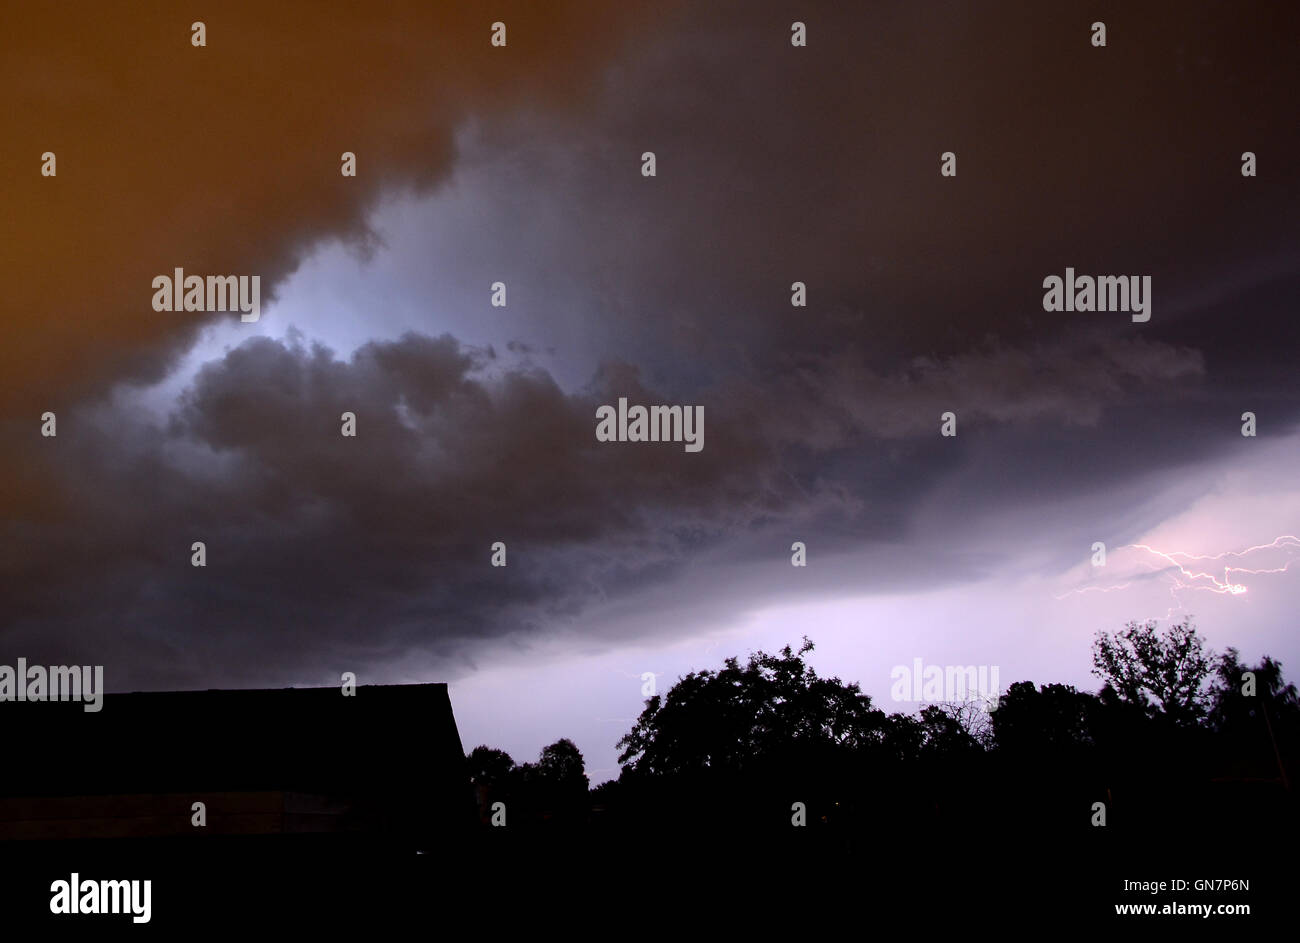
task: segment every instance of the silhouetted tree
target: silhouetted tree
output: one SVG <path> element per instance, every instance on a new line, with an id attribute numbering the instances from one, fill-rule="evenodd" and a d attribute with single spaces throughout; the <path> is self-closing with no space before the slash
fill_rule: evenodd
<path id="1" fill-rule="evenodd" d="M 663 697 L 652 695 L 631 731 L 619 741 L 623 769 L 642 776 L 708 771 L 737 772 L 780 756 L 814 753 L 825 747 L 849 749 L 881 741 L 884 715 L 856 685 L 819 677 L 802 659 L 815 646 L 806 637 L 797 653 L 787 645 L 776 656 L 756 651 L 742 668 L 736 658 L 727 658 L 721 670 L 693 672 L 680 679 Z"/>
<path id="2" fill-rule="evenodd" d="M 1097 698 L 1070 685 L 1048 684 L 1039 689 L 1033 682 L 1024 681 L 1012 684 L 1001 698 L 998 708 L 991 716 L 996 747 L 1011 753 L 1029 755 L 1043 752 L 1062 753 L 1090 745 L 1093 741 L 1092 728 L 1098 706 Z"/>
<path id="3" fill-rule="evenodd" d="M 471 782 L 475 785 L 496 785 L 504 783 L 515 765 L 514 760 L 504 751 L 479 744 L 466 756 Z"/>
<path id="4" fill-rule="evenodd" d="M 582 754 L 571 740 L 563 738 L 541 750 L 538 767 L 541 777 L 559 789 L 585 792 L 588 787 L 588 780 L 584 772 L 585 766 Z"/>
<path id="5" fill-rule="evenodd" d="M 563 738 L 541 749 L 538 764 L 534 767 L 535 793 L 538 802 L 551 816 L 565 819 L 579 819 L 585 817 L 588 804 L 588 779 L 585 774 L 582 754 L 571 740 Z"/>
<path id="6" fill-rule="evenodd" d="M 990 713 L 984 700 L 966 700 L 940 703 L 926 706 L 921 712 L 921 721 L 925 734 L 925 748 L 936 753 L 961 753 L 984 750 L 993 744 L 993 732 Z"/>
<path id="7" fill-rule="evenodd" d="M 1276 776 L 1290 786 L 1289 766 L 1293 763 L 1300 736 L 1300 697 L 1294 684 L 1286 682 L 1282 675 L 1282 665 L 1266 654 L 1257 666 L 1242 665 L 1238 649 L 1230 648 L 1220 657 L 1211 691 L 1210 724 L 1219 735 L 1226 760 L 1239 775 L 1265 777 Z"/>
<path id="8" fill-rule="evenodd" d="M 1219 659 L 1211 692 L 1210 721 L 1218 729 L 1225 728 L 1244 717 L 1253 716 L 1260 703 L 1269 703 L 1280 716 L 1300 709 L 1300 697 L 1294 684 L 1284 681 L 1281 663 L 1265 655 L 1259 665 L 1251 666 L 1241 664 L 1239 651 L 1231 646 Z M 1248 683 L 1246 676 L 1248 671 L 1254 678 Z M 1247 693 L 1248 686 L 1252 693 Z"/>
<path id="9" fill-rule="evenodd" d="M 955 702 L 927 705 L 920 711 L 920 723 L 923 735 L 920 752 L 925 755 L 948 757 L 978 752 L 983 750 L 988 737 L 987 716 L 978 702 Z"/>
<path id="10" fill-rule="evenodd" d="M 1140 707 L 1149 715 L 1160 713 L 1177 725 L 1189 725 L 1202 718 L 1206 710 L 1205 684 L 1209 676 L 1214 653 L 1205 651 L 1202 640 L 1189 620 L 1172 625 L 1162 633 L 1157 633 L 1157 623 L 1153 620 L 1144 623 L 1129 622 L 1124 629 L 1112 635 L 1099 631 L 1093 645 L 1093 673 L 1104 680 L 1103 700 L 1111 696 Z"/>

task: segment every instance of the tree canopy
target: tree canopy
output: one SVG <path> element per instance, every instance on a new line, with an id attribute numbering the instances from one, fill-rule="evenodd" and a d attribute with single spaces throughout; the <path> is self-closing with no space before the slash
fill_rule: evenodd
<path id="1" fill-rule="evenodd" d="M 1206 687 L 1215 653 L 1205 651 L 1203 641 L 1188 618 L 1159 633 L 1154 619 L 1142 624 L 1131 622 L 1113 635 L 1099 631 L 1093 646 L 1093 673 L 1105 681 L 1102 698 L 1114 697 L 1141 708 L 1151 716 L 1161 714 L 1177 725 L 1193 724 L 1205 715 L 1208 701 Z"/>
<path id="2" fill-rule="evenodd" d="M 819 677 L 802 657 L 815 646 L 806 637 L 797 652 L 787 645 L 778 654 L 752 653 L 743 667 L 735 657 L 726 659 L 722 670 L 693 672 L 680 679 L 663 698 L 652 695 L 630 732 L 619 741 L 623 768 L 638 774 L 661 775 L 708 770 L 737 771 L 794 751 L 810 752 L 827 747 L 853 747 L 880 741 L 885 717 L 855 683 Z"/>

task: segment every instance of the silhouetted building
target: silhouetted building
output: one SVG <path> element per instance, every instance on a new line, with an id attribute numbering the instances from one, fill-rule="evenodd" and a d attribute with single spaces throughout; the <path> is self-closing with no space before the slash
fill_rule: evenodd
<path id="1" fill-rule="evenodd" d="M 0 704 L 0 736 L 6 760 L 0 766 L 0 840 L 327 833 L 381 837 L 421 847 L 475 822 L 475 804 L 446 684 L 359 686 L 351 697 L 331 688 L 107 694 L 101 712 L 85 712 L 79 702 L 11 702 Z M 195 802 L 203 802 L 206 826 L 195 826 Z"/>

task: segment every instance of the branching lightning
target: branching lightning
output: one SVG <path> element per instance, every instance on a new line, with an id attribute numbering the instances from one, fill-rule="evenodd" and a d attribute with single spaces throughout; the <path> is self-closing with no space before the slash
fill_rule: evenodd
<path id="1" fill-rule="evenodd" d="M 1118 548 L 1115 552 L 1134 551 L 1141 554 L 1134 562 L 1149 570 L 1147 576 L 1167 579 L 1175 605 L 1167 611 L 1165 618 L 1171 618 L 1174 613 L 1185 609 L 1180 592 L 1196 590 L 1234 596 L 1247 594 L 1249 587 L 1240 577 L 1286 573 L 1300 558 L 1300 536 L 1282 535 L 1267 543 L 1259 544 L 1239 550 L 1229 550 L 1214 554 L 1197 554 L 1179 550 L 1161 550 L 1147 544 L 1129 544 Z M 1110 593 L 1128 588 L 1139 581 L 1131 578 L 1124 582 L 1108 586 L 1092 586 L 1077 588 L 1056 596 L 1058 600 L 1091 592 Z M 1285 553 L 1286 561 L 1279 566 L 1247 566 L 1247 557 L 1270 552 Z M 1205 563 L 1216 564 L 1207 568 Z"/>

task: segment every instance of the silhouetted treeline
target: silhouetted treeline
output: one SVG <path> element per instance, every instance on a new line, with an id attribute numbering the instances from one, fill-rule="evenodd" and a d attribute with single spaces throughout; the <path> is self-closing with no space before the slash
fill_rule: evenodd
<path id="1" fill-rule="evenodd" d="M 1300 750 L 1300 700 L 1273 658 L 1246 666 L 1234 648 L 1220 656 L 1208 651 L 1189 621 L 1158 632 L 1154 623 L 1131 624 L 1113 635 L 1100 632 L 1093 646 L 1094 672 L 1104 684 L 1097 694 L 1060 684 L 1014 683 L 991 705 L 976 701 L 925 705 L 918 713 L 884 712 L 854 683 L 820 677 L 802 660 L 813 644 L 726 660 L 720 670 L 691 672 L 662 696 L 654 695 L 620 745 L 621 776 L 577 798 L 582 755 L 566 740 L 545 749 L 541 764 L 517 766 L 502 753 L 481 746 L 470 755 L 473 778 L 508 807 L 511 825 L 551 819 L 637 826 L 672 826 L 704 821 L 713 831 L 786 829 L 801 814 L 809 827 L 844 835 L 927 827 L 1084 832 L 1100 823 L 1129 832 L 1197 828 L 1274 828 L 1295 822 L 1294 771 Z M 547 753 L 564 745 L 565 773 L 547 772 Z"/>
<path id="2" fill-rule="evenodd" d="M 569 739 L 561 739 L 542 749 L 538 763 L 517 764 L 506 752 L 481 744 L 467 755 L 471 783 L 474 787 L 481 821 L 490 823 L 495 815 L 498 824 L 526 824 L 553 821 L 566 824 L 575 824 L 585 821 L 588 814 L 588 780 L 584 771 L 584 760 L 578 748 Z"/>

